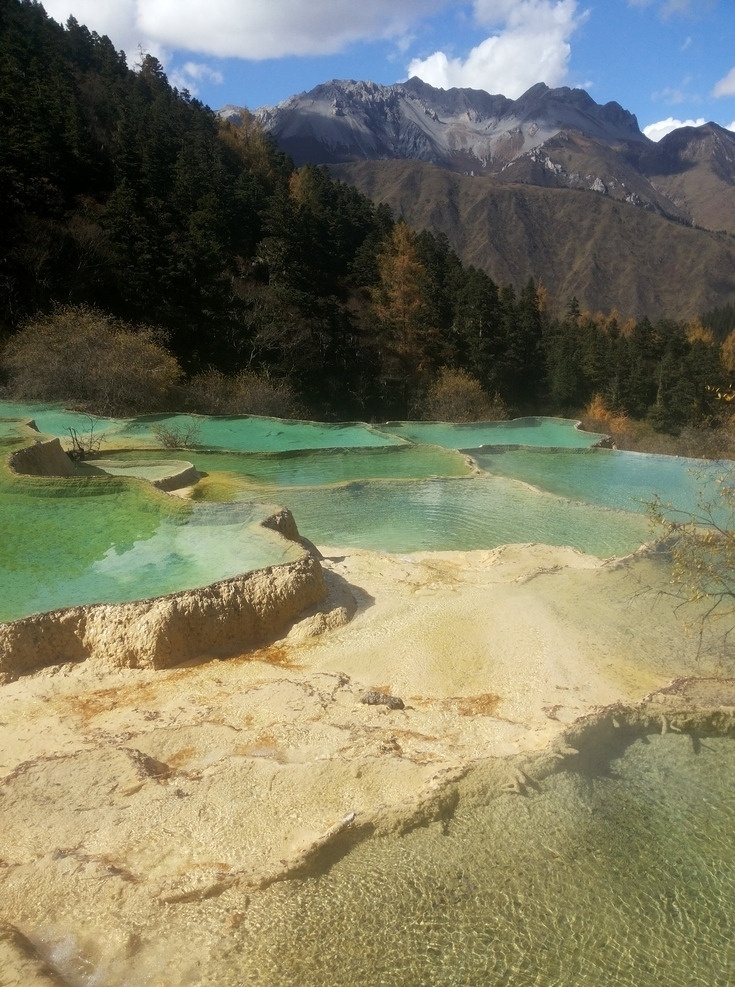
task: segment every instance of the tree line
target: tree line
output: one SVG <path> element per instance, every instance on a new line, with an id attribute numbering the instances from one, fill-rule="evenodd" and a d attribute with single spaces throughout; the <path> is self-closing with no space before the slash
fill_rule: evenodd
<path id="1" fill-rule="evenodd" d="M 614 314 L 581 313 L 573 299 L 562 315 L 549 311 L 543 287 L 530 278 L 522 286 L 498 285 L 482 270 L 464 266 L 442 235 L 411 231 L 402 220 L 313 165 L 297 169 L 249 115 L 235 128 L 192 97 L 171 87 L 157 59 L 145 54 L 134 72 L 110 41 L 72 20 L 60 27 L 32 0 L 0 0 L 0 210 L 0 362 L 13 393 L 106 404 L 105 410 L 132 411 L 172 401 L 207 413 L 295 413 L 324 418 L 483 417 L 534 412 L 569 414 L 596 400 L 612 411 L 647 419 L 664 432 L 715 421 L 726 414 L 729 382 L 735 377 L 735 340 L 727 311 L 702 322 L 623 320 Z M 129 381 L 104 382 L 90 398 L 85 358 L 96 374 L 128 372 Z M 158 367 L 156 386 L 137 387 L 135 383 Z M 52 373 L 43 352 L 61 354 Z"/>

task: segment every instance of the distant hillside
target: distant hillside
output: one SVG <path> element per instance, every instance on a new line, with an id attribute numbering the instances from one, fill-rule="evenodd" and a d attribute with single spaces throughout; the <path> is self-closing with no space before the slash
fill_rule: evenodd
<path id="1" fill-rule="evenodd" d="M 635 116 L 613 102 L 600 106 L 583 90 L 536 85 L 517 100 L 468 89 L 439 90 L 415 79 L 393 86 L 334 81 L 257 112 L 258 119 L 294 162 L 323 164 L 377 202 L 387 203 L 413 227 L 444 233 L 465 262 L 481 267 L 496 279 L 519 285 L 530 275 L 544 282 L 553 301 L 562 306 L 573 293 L 590 309 L 617 308 L 627 316 L 686 316 L 735 301 L 732 239 L 711 233 L 735 234 L 735 135 L 713 124 L 675 131 L 656 145 L 640 131 Z M 236 123 L 242 111 L 230 106 L 219 113 Z"/>
<path id="2" fill-rule="evenodd" d="M 675 131 L 657 145 L 640 131 L 636 117 L 614 101 L 600 106 L 585 91 L 566 87 L 552 89 L 540 82 L 516 100 L 471 89 L 440 90 L 414 78 L 391 87 L 356 81 L 332 81 L 257 112 L 258 119 L 296 163 L 336 164 L 369 160 L 420 160 L 462 173 L 492 175 L 504 182 L 589 190 L 707 228 L 735 233 L 735 135 L 714 124 Z M 219 113 L 236 121 L 240 110 L 230 106 Z"/>
<path id="3" fill-rule="evenodd" d="M 667 135 L 641 158 L 640 165 L 654 187 L 669 199 L 692 223 L 707 229 L 735 232 L 735 134 L 713 123 L 702 126 L 681 128 Z"/>
<path id="4" fill-rule="evenodd" d="M 332 165 L 331 172 L 377 202 L 385 202 L 412 227 L 444 232 L 464 262 L 485 269 L 495 281 L 520 284 L 530 270 L 560 306 L 575 295 L 583 308 L 620 311 L 625 316 L 656 318 L 673 313 L 683 319 L 722 305 L 735 297 L 735 238 L 671 222 L 654 213 L 592 193 L 499 183 L 491 178 L 472 178 L 416 161 L 385 161 Z"/>

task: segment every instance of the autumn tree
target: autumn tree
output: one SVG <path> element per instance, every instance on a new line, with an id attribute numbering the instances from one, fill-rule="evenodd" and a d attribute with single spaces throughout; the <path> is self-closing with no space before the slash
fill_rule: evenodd
<path id="1" fill-rule="evenodd" d="M 403 221 L 398 221 L 394 226 L 377 258 L 378 283 L 373 291 L 374 311 L 379 322 L 383 343 L 383 376 L 386 387 L 404 407 L 404 413 L 409 412 L 416 395 L 431 377 L 437 355 L 438 333 L 431 320 L 431 312 L 425 293 L 427 273 L 418 253 L 416 236 Z"/>

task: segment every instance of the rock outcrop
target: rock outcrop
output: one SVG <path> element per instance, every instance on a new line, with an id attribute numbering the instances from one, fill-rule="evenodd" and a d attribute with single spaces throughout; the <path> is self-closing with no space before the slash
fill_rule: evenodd
<path id="1" fill-rule="evenodd" d="M 69 477 L 75 475 L 75 464 L 64 451 L 58 437 L 50 440 L 36 442 L 11 454 L 9 461 L 10 469 L 17 473 L 34 476 L 59 477 Z"/>
<path id="2" fill-rule="evenodd" d="M 91 660 L 109 668 L 164 668 L 199 658 L 230 657 L 265 643 L 286 632 L 299 614 L 323 600 L 328 594 L 320 562 L 306 551 L 303 556 L 292 562 L 253 571 L 200 588 L 156 598 L 120 604 L 93 604 L 33 615 L 0 626 L 0 685 L 9 682 L 26 673 L 54 664 Z"/>

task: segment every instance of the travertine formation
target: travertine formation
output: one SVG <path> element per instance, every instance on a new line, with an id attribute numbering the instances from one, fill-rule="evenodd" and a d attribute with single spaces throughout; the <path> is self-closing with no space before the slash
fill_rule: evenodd
<path id="1" fill-rule="evenodd" d="M 64 451 L 58 438 L 44 441 L 37 440 L 34 444 L 13 452 L 9 459 L 10 467 L 14 472 L 33 476 L 62 477 L 72 477 L 75 472 L 75 466 L 72 460 Z"/>
<path id="2" fill-rule="evenodd" d="M 305 547 L 299 559 L 196 590 L 131 604 L 78 607 L 0 625 L 0 983 L 28 987 L 216 984 L 223 987 L 270 982 L 241 976 L 258 925 L 251 913 L 298 889 L 298 881 L 334 863 L 363 840 L 450 822 L 460 802 L 528 796 L 562 765 L 574 766 L 581 751 L 650 733 L 732 733 L 735 722 L 735 682 L 716 677 L 729 656 L 715 630 L 695 639 L 679 621 L 672 598 L 659 592 L 666 574 L 654 555 L 607 563 L 568 549 L 516 544 L 488 552 L 395 555 L 321 547 L 321 556 L 300 537 L 291 513 L 280 509 L 265 525 Z"/>
<path id="3" fill-rule="evenodd" d="M 610 736 L 727 728 L 735 699 L 731 682 L 683 683 L 660 692 L 674 676 L 713 675 L 720 659 L 707 637 L 701 649 L 677 621 L 668 597 L 642 594 L 640 586 L 654 576 L 655 561 L 642 557 L 613 566 L 568 550 L 515 545 L 491 552 L 420 554 L 406 557 L 322 548 L 326 599 L 273 643 L 225 661 L 204 661 L 167 669 L 155 663 L 118 666 L 98 648 L 96 660 L 50 667 L 20 677 L 0 688 L 0 874 L 0 970 L 8 983 L 168 987 L 192 982 L 237 987 L 248 982 L 232 961 L 253 946 L 249 912 L 267 905 L 290 878 L 310 875 L 349 852 L 358 841 L 450 820 L 460 800 L 526 795 L 560 764 L 574 763 L 580 747 L 606 742 Z M 184 634 L 171 633 L 164 660 L 189 647 Z M 401 697 L 403 708 L 362 702 L 366 695 Z M 113 654 L 125 627 L 120 623 L 105 638 Z M 344 624 L 350 597 L 358 603 L 354 620 Z M 258 578 L 263 601 L 279 595 Z M 208 641 L 216 641 L 217 619 L 211 621 Z M 331 627 L 330 633 L 305 637 L 315 629 Z"/>
<path id="4" fill-rule="evenodd" d="M 264 520 L 263 526 L 304 547 L 303 555 L 294 561 L 238 575 L 204 587 L 130 603 L 82 605 L 38 614 L 0 625 L 0 685 L 41 668 L 71 662 L 91 661 L 104 668 L 165 668 L 191 660 L 230 657 L 262 645 L 287 632 L 294 620 L 325 601 L 328 591 L 315 547 L 300 536 L 293 516 L 285 507 Z M 9 458 L 12 471 L 35 476 L 73 476 L 76 468 L 57 438 L 20 449 Z M 313 633 L 350 616 L 355 606 L 344 593 L 340 606 L 333 607 L 328 618 L 317 610 L 312 616 Z"/>
<path id="5" fill-rule="evenodd" d="M 10 682 L 22 674 L 55 664 L 90 660 L 107 668 L 164 668 L 195 659 L 231 657 L 265 643 L 285 632 L 299 614 L 324 600 L 328 593 L 320 563 L 307 551 L 295 561 L 250 572 L 203 587 L 152 599 L 119 604 L 92 604 L 32 615 L 0 626 L 0 684 Z"/>

